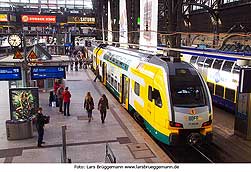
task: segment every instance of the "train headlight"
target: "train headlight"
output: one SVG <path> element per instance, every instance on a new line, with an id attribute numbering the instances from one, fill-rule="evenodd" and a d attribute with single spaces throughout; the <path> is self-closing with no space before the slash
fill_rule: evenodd
<path id="1" fill-rule="evenodd" d="M 183 128 L 183 124 L 171 121 L 170 120 L 169 124 L 172 128 L 173 127 Z"/>

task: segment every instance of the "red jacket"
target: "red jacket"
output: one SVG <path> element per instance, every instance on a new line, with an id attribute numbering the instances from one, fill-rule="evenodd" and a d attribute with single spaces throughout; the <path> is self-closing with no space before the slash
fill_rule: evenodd
<path id="1" fill-rule="evenodd" d="M 54 83 L 53 89 L 54 87 L 54 92 L 56 95 L 57 91 L 57 90 L 60 86 L 60 84 L 56 83 Z"/>
<path id="2" fill-rule="evenodd" d="M 64 103 L 65 102 L 70 102 L 71 95 L 69 91 L 67 90 L 66 92 L 65 90 L 62 94 Z"/>

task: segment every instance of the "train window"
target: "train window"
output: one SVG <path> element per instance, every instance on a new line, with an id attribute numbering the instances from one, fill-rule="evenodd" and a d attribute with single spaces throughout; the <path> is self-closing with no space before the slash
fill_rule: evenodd
<path id="1" fill-rule="evenodd" d="M 106 53 L 104 56 L 104 59 L 108 60 L 109 57 Z"/>
<path id="2" fill-rule="evenodd" d="M 112 82 L 111 81 L 111 77 L 112 76 L 108 75 L 108 83 Z"/>
<path id="3" fill-rule="evenodd" d="M 153 95 L 152 96 L 155 101 L 155 105 L 161 108 L 162 106 L 162 102 L 159 90 L 158 90 L 154 88 L 153 93 Z"/>
<path id="4" fill-rule="evenodd" d="M 224 60 L 218 59 L 216 59 L 213 65 L 213 68 L 216 69 L 220 69 L 222 65 L 223 61 Z"/>
<path id="5" fill-rule="evenodd" d="M 231 101 L 232 102 L 234 102 L 235 98 L 235 90 L 234 90 L 227 88 L 226 87 L 225 98 Z"/>
<path id="6" fill-rule="evenodd" d="M 134 90 L 135 94 L 139 96 L 140 96 L 140 84 L 136 82 L 135 81 Z"/>
<path id="7" fill-rule="evenodd" d="M 222 97 L 224 96 L 224 87 L 220 86 L 221 85 L 216 85 L 215 94 L 216 95 Z"/>
<path id="8" fill-rule="evenodd" d="M 207 82 L 208 87 L 211 94 L 212 96 L 214 93 L 214 84 L 209 82 Z"/>
<path id="9" fill-rule="evenodd" d="M 209 58 L 207 58 L 204 64 L 204 69 L 205 67 L 210 68 L 213 62 L 213 59 Z"/>
<path id="10" fill-rule="evenodd" d="M 111 78 L 111 83 L 109 84 L 113 85 L 114 80 L 112 76 Z"/>
<path id="11" fill-rule="evenodd" d="M 150 86 L 148 86 L 148 100 L 152 102 L 152 87 Z"/>
<path id="12" fill-rule="evenodd" d="M 203 67 L 204 62 L 206 58 L 204 57 L 199 57 L 197 61 L 197 65 L 200 67 Z"/>
<path id="13" fill-rule="evenodd" d="M 186 76 L 187 77 L 174 75 L 175 76 L 170 76 L 170 84 L 172 101 L 173 105 L 179 107 L 188 107 L 205 106 L 206 104 L 206 99 L 205 95 L 204 88 L 200 79 L 198 75 L 193 75 L 188 73 Z"/>
<path id="14" fill-rule="evenodd" d="M 222 69 L 224 71 L 231 72 L 232 67 L 234 63 L 235 62 L 229 61 L 225 61 Z"/>
<path id="15" fill-rule="evenodd" d="M 199 56 L 192 56 L 190 60 L 190 63 L 195 63 L 198 57 Z"/>
<path id="16" fill-rule="evenodd" d="M 235 73 L 239 74 L 240 72 L 241 67 L 236 64 L 235 65 L 233 71 L 233 73 Z"/>
<path id="17" fill-rule="evenodd" d="M 118 81 L 114 80 L 114 85 L 113 85 L 116 90 L 117 90 L 117 82 Z"/>

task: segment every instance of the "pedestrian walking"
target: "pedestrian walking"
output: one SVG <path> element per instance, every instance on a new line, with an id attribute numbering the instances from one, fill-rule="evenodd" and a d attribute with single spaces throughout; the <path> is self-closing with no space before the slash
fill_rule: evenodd
<path id="1" fill-rule="evenodd" d="M 84 99 L 84 107 L 86 110 L 88 114 L 88 122 L 91 122 L 91 119 L 93 119 L 92 116 L 92 111 L 94 108 L 94 102 L 90 92 L 87 92 L 87 94 Z"/>
<path id="2" fill-rule="evenodd" d="M 99 109 L 101 116 L 101 120 L 103 124 L 104 122 L 106 117 L 107 109 L 109 109 L 108 100 L 105 94 L 103 94 L 100 99 L 98 103 L 98 111 Z"/>
<path id="3" fill-rule="evenodd" d="M 64 116 L 70 116 L 69 112 L 70 102 L 71 94 L 68 90 L 68 87 L 66 87 L 63 93 L 62 93 L 64 105 Z"/>
<path id="4" fill-rule="evenodd" d="M 99 76 L 99 66 L 97 64 L 95 72 L 96 78 L 95 76 L 94 82 L 96 82 L 96 80 Z"/>
<path id="5" fill-rule="evenodd" d="M 36 126 L 38 134 L 38 140 L 37 147 L 42 147 L 42 144 L 46 143 L 44 141 L 43 143 L 44 130 L 44 126 L 46 122 L 45 119 L 45 117 L 42 112 L 42 108 L 40 106 L 38 109 L 37 117 Z"/>
<path id="6" fill-rule="evenodd" d="M 59 107 L 59 112 L 62 113 L 63 113 L 62 107 L 63 105 L 63 96 L 64 88 L 63 84 L 61 84 L 57 91 L 57 95 Z"/>
<path id="7" fill-rule="evenodd" d="M 78 71 L 79 66 L 78 68 L 78 62 L 79 64 L 78 58 L 75 58 L 75 71 Z"/>

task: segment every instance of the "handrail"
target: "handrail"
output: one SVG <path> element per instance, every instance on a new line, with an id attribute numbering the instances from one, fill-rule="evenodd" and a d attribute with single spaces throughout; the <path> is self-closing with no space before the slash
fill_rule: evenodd
<path id="1" fill-rule="evenodd" d="M 108 143 L 106 143 L 106 151 L 105 158 L 105 162 L 110 163 L 116 163 L 116 158 L 113 152 Z"/>

